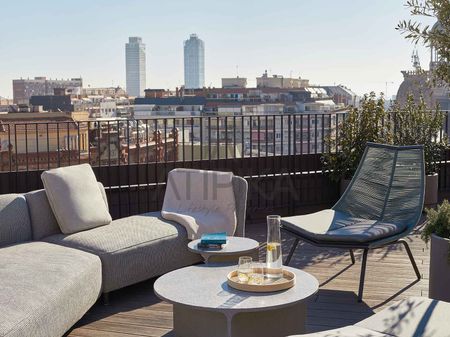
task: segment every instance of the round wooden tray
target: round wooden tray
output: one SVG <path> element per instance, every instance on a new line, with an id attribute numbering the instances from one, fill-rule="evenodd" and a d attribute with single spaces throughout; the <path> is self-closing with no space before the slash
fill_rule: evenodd
<path id="1" fill-rule="evenodd" d="M 259 285 L 255 284 L 241 283 L 238 279 L 238 270 L 234 270 L 227 275 L 227 282 L 230 287 L 240 290 L 244 291 L 253 292 L 272 292 L 284 290 L 288 289 L 294 286 L 296 278 L 294 273 L 287 270 L 283 270 L 283 277 L 279 279 L 273 281 L 266 279 L 264 284 Z"/>

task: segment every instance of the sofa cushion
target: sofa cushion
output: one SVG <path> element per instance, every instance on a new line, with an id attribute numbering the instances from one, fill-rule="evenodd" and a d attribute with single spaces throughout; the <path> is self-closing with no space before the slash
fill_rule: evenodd
<path id="1" fill-rule="evenodd" d="M 41 189 L 24 194 L 26 199 L 30 215 L 31 225 L 33 237 L 33 240 L 40 240 L 45 237 L 52 235 L 61 233 L 58 223 L 49 203 L 45 190 Z M 108 202 L 105 190 L 102 184 L 99 182 L 98 184 L 104 201 L 108 208 Z"/>
<path id="2" fill-rule="evenodd" d="M 48 200 L 62 232 L 66 234 L 70 234 L 108 224 L 112 220 L 104 201 L 94 173 L 89 164 L 82 164 L 73 166 L 54 169 L 43 172 L 41 177 L 43 182 Z"/>
<path id="3" fill-rule="evenodd" d="M 43 242 L 30 242 L 11 246 L 0 249 L 0 336 L 15 337 L 31 336 L 38 337 L 58 337 L 63 335 L 73 324 L 77 322 L 96 301 L 100 293 L 101 287 L 101 262 L 97 256 L 81 251 Z"/>
<path id="4" fill-rule="evenodd" d="M 4 195 L 0 195 L 0 247 L 12 244 L 32 240 L 31 229 L 30 218 L 26 201 L 22 195 L 16 194 L 6 194 Z"/>
<path id="5" fill-rule="evenodd" d="M 102 261 L 103 283 L 103 291 L 108 292 L 163 274 L 169 271 L 201 261 L 199 255 L 190 253 L 187 248 L 187 234 L 184 227 L 176 223 L 163 219 L 159 212 L 155 212 L 114 220 L 108 225 L 69 235 L 58 234 L 45 238 L 45 241 L 79 249 L 98 255 Z"/>
<path id="6" fill-rule="evenodd" d="M 355 326 L 347 326 L 332 330 L 327 330 L 313 333 L 298 335 L 292 335 L 287 337 L 394 337 L 391 335 L 379 333 L 374 331 Z"/>
<path id="7" fill-rule="evenodd" d="M 450 324 L 449 320 L 450 306 L 448 302 L 434 300 L 422 297 L 413 297 L 397 302 L 368 318 L 361 321 L 352 326 L 347 326 L 342 328 L 303 335 L 289 336 L 292 337 L 389 337 L 450 336 Z"/>
<path id="8" fill-rule="evenodd" d="M 407 224 L 396 224 L 353 217 L 345 213 L 329 209 L 310 214 L 298 216 L 286 217 L 282 218 L 282 225 L 313 241 L 360 243 L 370 242 L 397 234 L 405 230 Z"/>
<path id="9" fill-rule="evenodd" d="M 450 303 L 447 302 L 434 300 L 422 297 L 412 297 L 393 304 L 374 315 L 356 324 L 356 326 L 392 336 L 400 337 L 419 336 L 450 336 Z"/>

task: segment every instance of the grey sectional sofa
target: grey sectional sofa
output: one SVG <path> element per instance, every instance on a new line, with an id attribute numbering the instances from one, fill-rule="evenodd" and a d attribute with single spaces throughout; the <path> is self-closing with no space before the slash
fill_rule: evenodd
<path id="1" fill-rule="evenodd" d="M 187 251 L 187 232 L 180 224 L 162 219 L 159 212 L 149 213 L 115 220 L 107 225 L 69 235 L 62 234 L 50 206 L 44 189 L 24 194 L 0 195 L 0 337 L 16 337 L 29 336 L 44 337 L 61 336 L 77 322 L 97 300 L 100 295 L 162 274 L 175 269 L 200 262 L 200 256 Z M 235 176 L 233 183 L 235 192 L 238 223 L 236 235 L 244 235 L 247 185 L 244 179 Z"/>

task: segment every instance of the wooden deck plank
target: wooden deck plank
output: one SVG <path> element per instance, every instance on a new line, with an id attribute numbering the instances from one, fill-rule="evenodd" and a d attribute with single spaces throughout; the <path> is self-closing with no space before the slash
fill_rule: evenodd
<path id="1" fill-rule="evenodd" d="M 88 324 L 76 329 L 72 332 L 79 335 L 81 330 L 83 334 L 88 334 L 89 337 L 89 331 L 102 331 L 114 333 L 123 333 L 142 336 L 153 337 L 162 336 L 172 329 L 166 327 L 166 329 L 133 324 L 118 323 L 113 321 L 99 320 Z"/>
<path id="2" fill-rule="evenodd" d="M 356 263 L 351 265 L 349 253 L 343 250 L 318 248 L 304 243 L 299 245 L 291 262 L 291 266 L 299 268 L 314 275 L 319 280 L 321 287 L 317 295 L 309 301 L 307 319 L 307 329 L 312 332 L 334 328 L 356 323 L 398 300 L 412 296 L 428 296 L 429 249 L 415 232 L 407 238 L 409 244 L 423 278 L 417 281 L 409 259 L 403 247 L 398 245 L 369 252 L 363 302 L 357 303 L 357 294 L 361 264 L 361 251 L 355 251 Z M 159 300 L 153 292 L 153 279 L 145 282 L 111 293 L 111 304 L 107 307 L 98 302 L 76 325 L 67 335 L 71 337 L 172 337 L 172 305 Z M 248 225 L 247 235 L 261 242 L 260 256 L 263 257 L 265 250 L 265 233 L 266 229 L 264 225 Z M 294 240 L 286 237 L 283 242 L 283 252 L 287 254 Z"/>

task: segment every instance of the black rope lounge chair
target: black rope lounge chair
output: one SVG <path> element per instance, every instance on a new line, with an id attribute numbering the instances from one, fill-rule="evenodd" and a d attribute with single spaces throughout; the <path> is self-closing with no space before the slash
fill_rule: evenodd
<path id="1" fill-rule="evenodd" d="M 288 265 L 300 240 L 320 247 L 341 248 L 349 250 L 352 263 L 355 264 L 354 249 L 362 249 L 363 253 L 358 298 L 358 302 L 362 301 L 368 250 L 394 244 L 403 244 L 405 248 L 418 279 L 422 278 L 407 242 L 403 238 L 411 232 L 420 220 L 423 207 L 425 173 L 423 147 L 419 145 L 409 146 L 396 146 L 368 143 L 358 168 L 348 187 L 340 199 L 332 208 L 311 214 L 281 218 L 281 230 L 296 237 L 294 243 L 285 261 L 285 265 Z"/>

